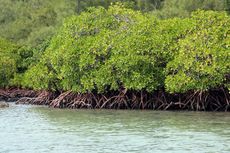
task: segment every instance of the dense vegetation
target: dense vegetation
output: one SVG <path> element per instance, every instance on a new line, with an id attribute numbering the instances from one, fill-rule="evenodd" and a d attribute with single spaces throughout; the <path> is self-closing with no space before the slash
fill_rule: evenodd
<path id="1" fill-rule="evenodd" d="M 122 101 L 123 105 L 113 104 L 112 109 L 120 106 L 131 108 L 169 108 L 177 104 L 181 107 L 188 108 L 185 104 L 189 104 L 193 109 L 204 110 L 208 107 L 210 109 L 229 108 L 230 68 L 230 18 L 224 10 L 228 10 L 228 1 L 213 0 L 209 1 L 204 0 L 200 2 L 180 0 L 164 1 L 160 0 L 150 1 L 129 1 L 109 6 L 109 1 L 94 1 L 93 5 L 101 5 L 105 7 L 90 8 L 86 9 L 87 3 L 83 1 L 64 2 L 59 5 L 51 1 L 44 2 L 36 1 L 16 1 L 23 7 L 31 8 L 20 15 L 15 9 L 13 13 L 3 13 L 6 17 L 0 17 L 0 21 L 2 28 L 0 43 L 0 86 L 5 88 L 12 86 L 28 88 L 39 90 L 55 91 L 59 93 L 70 91 L 59 97 L 58 102 L 54 100 L 53 105 L 60 107 L 60 104 L 64 98 L 69 96 L 68 100 L 78 95 L 73 93 L 87 94 L 85 98 L 80 96 L 81 101 L 92 100 L 92 94 L 98 94 L 101 98 L 97 98 L 95 106 L 103 108 L 107 102 L 116 99 L 118 103 Z M 167 93 L 179 95 L 179 99 L 167 98 Z M 9 33 L 4 32 L 15 26 L 19 27 Z M 3 12 L 12 1 L 4 1 L 5 5 Z M 213 11 L 196 10 L 196 8 L 217 10 Z M 219 95 L 213 96 L 213 90 L 218 90 Z M 76 107 L 77 103 L 72 103 L 70 107 Z M 179 9 L 173 8 L 180 2 Z M 19 25 L 18 21 L 29 24 Z M 213 106 L 208 106 L 209 102 L 213 102 Z M 67 15 L 73 15 L 64 20 Z M 81 13 L 74 16 L 74 12 Z M 138 101 L 142 103 L 133 105 Z M 116 93 L 120 96 L 113 97 Z M 11 22 L 9 16 L 13 16 Z M 142 104 L 145 99 L 146 104 Z M 98 102 L 102 99 L 102 103 Z M 128 104 L 124 101 L 132 103 Z M 62 26 L 58 28 L 63 22 Z"/>
<path id="2" fill-rule="evenodd" d="M 102 6 L 106 8 L 112 3 L 110 2 L 116 2 L 120 1 L 124 2 L 125 6 L 137 10 L 141 10 L 145 12 L 150 12 L 156 16 L 160 18 L 183 17 L 187 17 L 194 11 L 198 9 L 208 10 L 225 11 L 223 10 L 229 11 L 230 5 L 230 0 L 44 0 L 0 0 L 0 37 L 7 39 L 14 42 L 29 46 L 33 48 L 40 44 L 54 35 L 60 25 L 62 25 L 64 18 L 87 10 L 88 7 L 93 6 Z"/>

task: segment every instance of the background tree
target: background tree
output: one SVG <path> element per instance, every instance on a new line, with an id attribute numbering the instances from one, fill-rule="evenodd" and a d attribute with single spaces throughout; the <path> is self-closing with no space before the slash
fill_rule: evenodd
<path id="1" fill-rule="evenodd" d="M 221 11 L 226 10 L 229 6 L 227 2 L 227 0 L 166 0 L 162 2 L 163 8 L 153 12 L 153 13 L 162 18 L 182 17 L 186 17 L 190 16 L 191 12 L 195 11 L 199 9 L 206 10 L 210 10 Z"/>

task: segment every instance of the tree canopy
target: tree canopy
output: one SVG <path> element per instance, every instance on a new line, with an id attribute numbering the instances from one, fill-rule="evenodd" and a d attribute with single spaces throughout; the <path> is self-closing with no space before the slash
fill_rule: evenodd
<path id="1" fill-rule="evenodd" d="M 152 92 L 156 90 L 166 90 L 171 93 L 184 92 L 195 90 L 203 91 L 221 86 L 229 87 L 229 45 L 229 33 L 230 29 L 228 12 L 229 0 L 194 0 L 190 1 L 182 0 L 167 1 L 163 0 L 131 0 L 120 3 L 116 0 L 93 1 L 69 0 L 71 1 L 57 0 L 46 1 L 38 0 L 0 0 L 0 23 L 0 53 L 1 57 L 0 66 L 0 87 L 15 86 L 20 86 L 37 89 L 60 90 L 69 90 L 83 93 L 88 92 L 95 92 L 99 93 L 122 89 Z"/>
<path id="2" fill-rule="evenodd" d="M 223 85 L 228 85 L 226 77 L 229 73 L 229 36 L 230 26 L 229 17 L 225 12 L 203 11 L 194 12 L 191 17 L 182 19 L 179 18 L 160 20 L 151 14 L 132 10 L 121 4 L 117 4 L 106 9 L 102 7 L 96 8 L 92 8 L 78 16 L 74 16 L 65 20 L 64 24 L 57 34 L 52 39 L 39 62 L 25 73 L 25 79 L 26 85 L 40 89 L 44 88 L 54 90 L 65 89 L 80 92 L 105 92 L 122 88 L 129 90 L 146 90 L 150 92 L 164 88 L 171 93 L 182 92 L 186 92 L 190 90 L 206 90 Z"/>

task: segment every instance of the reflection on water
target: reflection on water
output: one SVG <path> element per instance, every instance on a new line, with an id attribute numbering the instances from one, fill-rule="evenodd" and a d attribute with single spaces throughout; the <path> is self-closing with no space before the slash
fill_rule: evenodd
<path id="1" fill-rule="evenodd" d="M 62 153 L 76 152 L 83 153 L 102 153 L 106 152 L 110 153 L 129 152 L 141 153 L 164 152 L 230 152 L 230 113 L 178 112 L 144 111 L 87 110 L 62 110 L 31 106 L 17 106 L 11 103 L 11 107 L 4 109 L 0 109 L 0 152 L 8 153 L 15 152 L 29 153 L 33 152 Z"/>

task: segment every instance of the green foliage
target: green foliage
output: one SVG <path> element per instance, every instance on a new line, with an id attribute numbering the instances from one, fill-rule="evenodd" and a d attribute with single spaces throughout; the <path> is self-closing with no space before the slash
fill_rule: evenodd
<path id="1" fill-rule="evenodd" d="M 0 37 L 7 39 L 20 44 L 21 45 L 28 45 L 32 47 L 36 47 L 41 41 L 45 40 L 49 37 L 53 36 L 57 29 L 62 23 L 64 18 L 85 11 L 90 7 L 95 6 L 102 6 L 107 9 L 112 3 L 121 2 L 127 7 L 146 12 L 153 11 L 153 13 L 162 18 L 179 17 L 185 17 L 189 16 L 191 12 L 198 9 L 213 10 L 218 10 L 216 11 L 225 10 L 229 11 L 229 0 L 125 0 L 127 1 L 121 0 L 51 0 L 47 1 L 41 0 L 0 0 Z"/>
<path id="2" fill-rule="evenodd" d="M 19 57 L 15 54 L 17 50 L 17 47 L 15 45 L 8 41 L 3 39 L 0 39 L 0 58 L 1 56 L 0 65 L 0 87 L 5 87 L 9 85 L 10 81 L 13 77 L 16 72 L 16 62 L 18 58 Z"/>
<path id="3" fill-rule="evenodd" d="M 160 0 L 130 0 L 123 3 L 116 3 L 121 0 L 92 1 L 72 0 L 67 1 L 61 0 L 44 1 L 40 0 L 0 0 L 0 23 L 0 37 L 5 38 L 0 40 L 0 86 L 22 86 L 37 89 L 60 90 L 70 90 L 80 92 L 106 92 L 123 88 L 130 90 L 145 90 L 150 92 L 163 88 L 172 93 L 193 90 L 205 90 L 225 85 L 229 89 L 229 53 L 229 17 L 226 13 L 217 11 L 227 10 L 227 0 L 193 0 L 189 1 L 181 0 L 164 1 Z M 190 15 L 196 9 L 212 10 L 216 11 L 198 11 Z M 104 6 L 95 8 L 87 6 Z M 114 2 L 113 6 L 109 6 L 111 2 Z M 14 41 L 14 44 L 6 40 Z"/>
<path id="4" fill-rule="evenodd" d="M 20 43 L 20 45 L 28 45 L 31 47 L 35 47 L 41 43 L 48 38 L 53 36 L 53 35 L 66 17 L 85 11 L 90 7 L 95 6 L 102 6 L 108 8 L 111 3 L 119 2 L 120 0 L 73 0 L 51 0 L 47 1 L 41 0 L 0 0 L 0 37 L 7 39 L 16 43 Z M 128 0 L 123 2 L 126 6 L 134 8 L 148 11 L 155 7 L 155 5 L 160 5 L 158 0 L 143 0 L 145 1 Z"/>
<path id="5" fill-rule="evenodd" d="M 83 80 L 89 80 L 94 76 L 94 72 L 96 72 L 100 66 L 106 59 L 102 58 L 106 58 L 108 50 L 107 48 L 109 39 L 106 39 L 119 28 L 137 21 L 138 17 L 132 10 L 123 8 L 116 5 L 108 10 L 101 8 L 94 9 L 92 8 L 78 16 L 70 17 L 72 18 L 67 19 L 63 27 L 57 35 L 51 42 L 50 46 L 47 50 L 41 62 L 49 66 L 50 71 L 56 74 L 57 80 L 61 80 L 60 85 L 66 90 L 85 91 L 94 89 L 94 84 L 93 79 L 91 82 Z"/>
<path id="6" fill-rule="evenodd" d="M 174 53 L 169 51 L 178 38 L 186 32 L 186 30 L 189 26 L 188 21 L 175 19 L 164 21 L 157 20 L 155 17 L 147 15 L 142 15 L 138 21 L 138 22 L 128 28 L 124 28 L 117 32 L 117 36 L 113 36 L 113 42 L 111 50 L 112 55 L 108 62 L 108 64 L 113 66 L 113 71 L 111 72 L 122 85 L 126 88 L 130 90 L 143 90 L 152 91 L 158 89 L 159 87 L 163 87 L 164 81 L 164 70 L 167 62 L 172 58 Z"/>
<path id="7" fill-rule="evenodd" d="M 0 64 L 0 87 L 15 86 L 21 86 L 23 75 L 30 65 L 34 62 L 32 58 L 33 56 L 33 51 L 31 51 L 31 48 L 23 47 L 22 45 L 22 47 L 4 39 L 0 38 L 0 55 L 1 59 Z"/>
<path id="8" fill-rule="evenodd" d="M 170 51 L 179 38 L 183 36 L 191 25 L 190 19 L 173 19 L 160 21 L 148 14 L 144 14 L 140 12 L 125 8 L 121 3 L 112 6 L 107 10 L 101 7 L 97 8 L 92 8 L 78 16 L 74 16 L 66 20 L 60 31 L 52 40 L 50 45 L 46 51 L 39 65 L 46 67 L 41 69 L 47 69 L 49 74 L 44 75 L 46 81 L 42 80 L 38 85 L 42 88 L 44 86 L 50 89 L 60 88 L 66 90 L 72 90 L 80 92 L 92 91 L 105 92 L 108 90 L 117 90 L 122 87 L 131 90 L 145 90 L 152 91 L 164 86 L 165 70 L 167 62 L 173 58 L 174 50 Z M 33 80 L 28 76 L 33 75 L 39 76 L 40 71 L 31 70 L 27 73 L 28 81 Z M 33 81 L 28 84 L 35 84 Z M 47 84 L 52 85 L 48 87 Z"/>
<path id="9" fill-rule="evenodd" d="M 185 92 L 189 90 L 205 90 L 223 85 L 225 78 L 226 74 L 229 74 L 230 66 L 230 20 L 229 16 L 225 13 L 219 13 L 211 11 L 199 11 L 192 14 L 192 20 L 195 25 L 188 33 L 184 38 L 179 40 L 177 48 L 178 48 L 178 53 L 173 60 L 169 62 L 167 66 L 168 73 L 166 80 L 166 87 L 168 91 L 173 92 Z"/>
<path id="10" fill-rule="evenodd" d="M 0 0 L 0 11 L 1 9 L 0 16 L 0 37 L 10 40 L 16 43 L 20 43 L 20 45 L 27 45 L 33 47 L 35 47 L 54 34 L 58 25 L 60 25 L 65 17 L 74 14 L 75 10 L 71 3 L 63 0 L 51 0 L 47 1 L 41 0 Z"/>
<path id="11" fill-rule="evenodd" d="M 28 87 L 35 89 L 42 89 L 57 90 L 58 88 L 56 86 L 56 76 L 49 70 L 47 66 L 42 64 L 43 63 L 40 63 L 36 65 L 31 67 L 27 72 L 27 73 L 24 74 L 22 83 L 23 86 Z M 56 88 L 51 88 L 54 87 Z"/>

